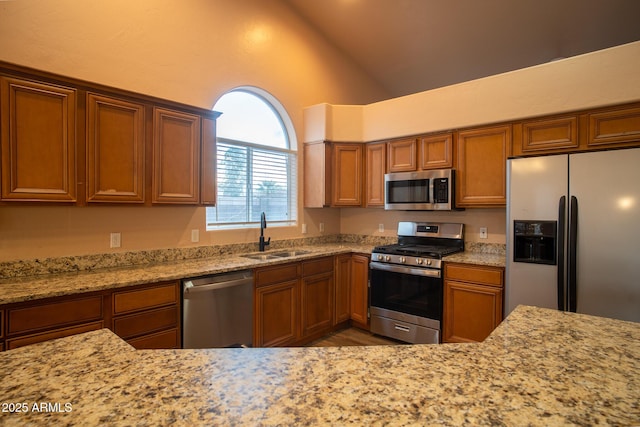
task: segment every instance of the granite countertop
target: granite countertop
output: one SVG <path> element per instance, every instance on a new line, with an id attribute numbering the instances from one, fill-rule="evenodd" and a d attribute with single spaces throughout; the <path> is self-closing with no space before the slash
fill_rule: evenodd
<path id="1" fill-rule="evenodd" d="M 86 271 L 29 276 L 0 280 L 0 305 L 87 292 L 97 291 L 186 278 L 270 265 L 345 253 L 354 253 L 371 254 L 374 246 L 370 244 L 354 243 L 334 243 L 303 246 L 288 249 L 302 250 L 306 254 L 284 258 L 264 260 L 255 260 L 242 256 L 248 254 L 224 254 L 208 257 L 117 268 L 104 268 Z M 471 251 L 467 250 L 444 258 L 448 262 L 460 262 L 480 265 L 505 266 L 504 255 Z M 287 249 L 282 248 L 271 252 Z"/>
<path id="2" fill-rule="evenodd" d="M 3 403 L 0 424 L 129 425 L 408 425 L 640 425 L 640 324 L 536 308 L 520 306 L 481 344 L 408 345 L 365 347 L 175 350 L 134 350 L 106 329 L 0 353 L 0 394 Z M 18 403 L 23 412 L 7 412 L 8 408 L 16 409 Z"/>
<path id="3" fill-rule="evenodd" d="M 97 291 L 200 276 L 303 260 L 316 257 L 356 252 L 370 254 L 374 246 L 351 244 L 324 244 L 319 245 L 296 247 L 295 250 L 304 250 L 306 254 L 289 257 L 265 260 L 256 260 L 247 258 L 241 254 L 222 255 L 200 259 L 193 259 L 118 268 L 107 268 L 81 272 L 52 274 L 0 280 L 0 305 L 58 296 Z"/>

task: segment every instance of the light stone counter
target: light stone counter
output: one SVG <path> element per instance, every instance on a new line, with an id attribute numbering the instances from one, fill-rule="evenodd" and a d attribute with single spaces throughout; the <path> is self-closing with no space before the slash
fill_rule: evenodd
<path id="1" fill-rule="evenodd" d="M 408 345 L 367 347 L 176 350 L 134 350 L 106 329 L 0 353 L 0 395 L 3 403 L 0 425 L 279 425 L 541 425 L 640 425 L 640 324 L 520 306 L 481 344 Z M 27 412 L 4 412 L 17 404 Z"/>
<path id="2" fill-rule="evenodd" d="M 218 255 L 201 259 L 191 259 L 137 266 L 128 266 L 120 268 L 107 268 L 70 273 L 64 273 L 22 277 L 0 280 L 0 305 L 12 303 L 73 294 L 125 287 L 143 284 L 166 281 L 252 268 L 302 260 L 322 256 L 336 255 L 351 252 L 370 254 L 374 246 L 363 244 L 320 244 L 318 245 L 297 247 L 294 249 L 308 251 L 304 255 L 261 261 L 251 259 L 238 254 Z"/>
<path id="3" fill-rule="evenodd" d="M 352 242 L 328 243 L 320 243 L 292 248 L 282 247 L 270 250 L 264 253 L 276 252 L 289 249 L 303 250 L 309 253 L 292 257 L 259 261 L 244 257 L 242 252 L 227 254 L 220 252 L 203 258 L 166 260 L 169 256 L 149 257 L 148 263 L 140 265 L 126 265 L 122 267 L 100 268 L 93 268 L 91 263 L 98 265 L 112 264 L 114 260 L 104 261 L 98 256 L 72 261 L 83 265 L 81 271 L 34 275 L 4 279 L 0 280 L 0 305 L 60 296 L 111 289 L 220 273 L 237 270 L 297 261 L 322 256 L 336 255 L 346 253 L 358 253 L 370 255 L 376 243 L 385 243 L 366 240 L 362 238 Z M 443 260 L 450 262 L 459 262 L 481 265 L 504 266 L 504 254 L 489 252 L 477 251 L 475 246 L 471 245 L 463 252 L 449 256 Z M 47 260 L 53 265 L 48 268 L 58 270 L 66 267 L 54 264 L 61 262 L 72 262 L 66 258 L 61 260 Z M 134 254 L 144 260 L 145 254 Z M 74 264 L 68 268 L 80 268 Z M 36 270 L 33 265 L 29 267 Z"/>

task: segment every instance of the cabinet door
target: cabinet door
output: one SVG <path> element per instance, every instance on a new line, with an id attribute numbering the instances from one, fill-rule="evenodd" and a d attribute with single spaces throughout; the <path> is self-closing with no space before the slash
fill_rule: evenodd
<path id="1" fill-rule="evenodd" d="M 321 208 L 330 205 L 331 201 L 330 195 L 332 186 L 331 177 L 331 161 L 331 143 L 321 142 L 315 143 L 305 143 L 303 147 L 304 159 L 304 208 Z"/>
<path id="2" fill-rule="evenodd" d="M 332 202 L 332 206 L 362 206 L 363 202 L 363 180 L 364 176 L 363 165 L 364 161 L 363 150 L 363 144 L 336 143 L 332 145 L 332 179 L 333 183 Z"/>
<path id="3" fill-rule="evenodd" d="M 298 322 L 298 279 L 285 282 L 256 288 L 255 298 L 254 347 L 267 347 L 287 345 L 295 342 L 298 338 L 297 326 Z"/>
<path id="4" fill-rule="evenodd" d="M 2 178 L 2 200 L 76 202 L 76 93 L 74 89 L 7 77 L 0 77 L 0 90 Z"/>
<path id="5" fill-rule="evenodd" d="M 335 308 L 334 325 L 339 323 L 348 321 L 351 317 L 350 293 L 351 291 L 351 260 L 352 256 L 348 254 L 336 256 L 335 277 Z"/>
<path id="6" fill-rule="evenodd" d="M 369 330 L 369 318 L 368 313 L 369 309 L 368 282 L 369 257 L 361 255 L 352 255 L 351 276 L 351 318 L 355 326 Z"/>
<path id="7" fill-rule="evenodd" d="M 144 105 L 90 93 L 87 97 L 87 201 L 92 202 L 127 202 L 140 203 L 144 202 L 144 168 L 145 150 Z"/>
<path id="8" fill-rule="evenodd" d="M 417 171 L 417 141 L 414 137 L 410 139 L 406 139 L 387 142 L 388 172 L 402 172 Z"/>
<path id="9" fill-rule="evenodd" d="M 301 283 L 301 315 L 302 337 L 307 337 L 316 334 L 321 334 L 330 330 L 333 322 L 334 312 L 334 288 L 333 271 L 308 277 L 303 277 Z"/>
<path id="10" fill-rule="evenodd" d="M 215 205 L 216 201 L 217 182 L 216 179 L 217 162 L 216 129 L 216 123 L 215 119 L 207 118 L 203 118 L 202 123 L 203 130 L 202 137 L 202 158 L 201 203 L 205 205 Z"/>
<path id="11" fill-rule="evenodd" d="M 456 179 L 457 191 L 457 207 L 494 207 L 506 205 L 506 162 L 511 144 L 511 125 L 484 128 L 461 131 L 457 133 L 457 174 Z"/>
<path id="12" fill-rule="evenodd" d="M 623 146 L 631 143 L 636 144 L 640 141 L 640 107 L 618 109 L 597 113 L 589 114 L 589 131 L 587 144 L 590 148 L 595 147 Z"/>
<path id="13" fill-rule="evenodd" d="M 372 143 L 366 145 L 366 198 L 365 205 L 369 207 L 384 206 L 384 176 L 386 168 L 386 143 Z"/>
<path id="14" fill-rule="evenodd" d="M 152 187 L 154 203 L 195 204 L 199 203 L 199 187 L 201 136 L 201 121 L 199 116 L 182 112 L 160 108 L 154 108 L 153 175 Z"/>
<path id="15" fill-rule="evenodd" d="M 470 283 L 466 283 L 449 280 L 445 281 L 443 342 L 481 342 L 495 329 L 502 319 L 502 311 L 503 291 L 501 287 L 488 286 Z"/>
<path id="16" fill-rule="evenodd" d="M 445 169 L 453 167 L 453 136 L 451 132 L 443 134 L 427 136 L 420 139 L 419 152 L 419 166 L 421 170 L 438 169 Z"/>
<path id="17" fill-rule="evenodd" d="M 578 133 L 578 116 L 568 116 L 564 117 L 532 120 L 521 123 L 514 126 L 514 132 L 513 151 L 515 155 L 526 154 L 543 154 L 569 151 L 578 149 L 580 144 Z"/>

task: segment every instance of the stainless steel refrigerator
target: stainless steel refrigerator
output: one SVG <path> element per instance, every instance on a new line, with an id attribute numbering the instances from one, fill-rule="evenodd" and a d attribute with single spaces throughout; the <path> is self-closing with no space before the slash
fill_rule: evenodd
<path id="1" fill-rule="evenodd" d="M 505 300 L 506 315 L 520 304 L 551 308 L 625 320 L 640 322 L 640 148 L 528 158 L 509 159 L 507 166 L 507 254 Z"/>

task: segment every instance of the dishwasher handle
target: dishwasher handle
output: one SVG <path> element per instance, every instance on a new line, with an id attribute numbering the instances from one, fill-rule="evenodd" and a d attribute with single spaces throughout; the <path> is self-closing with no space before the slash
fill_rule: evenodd
<path id="1" fill-rule="evenodd" d="M 216 283 L 202 284 L 194 285 L 192 281 L 185 281 L 183 285 L 183 289 L 185 293 L 195 293 L 202 292 L 230 287 L 246 285 L 250 285 L 254 282 L 252 278 L 245 278 L 241 279 L 218 282 Z"/>

